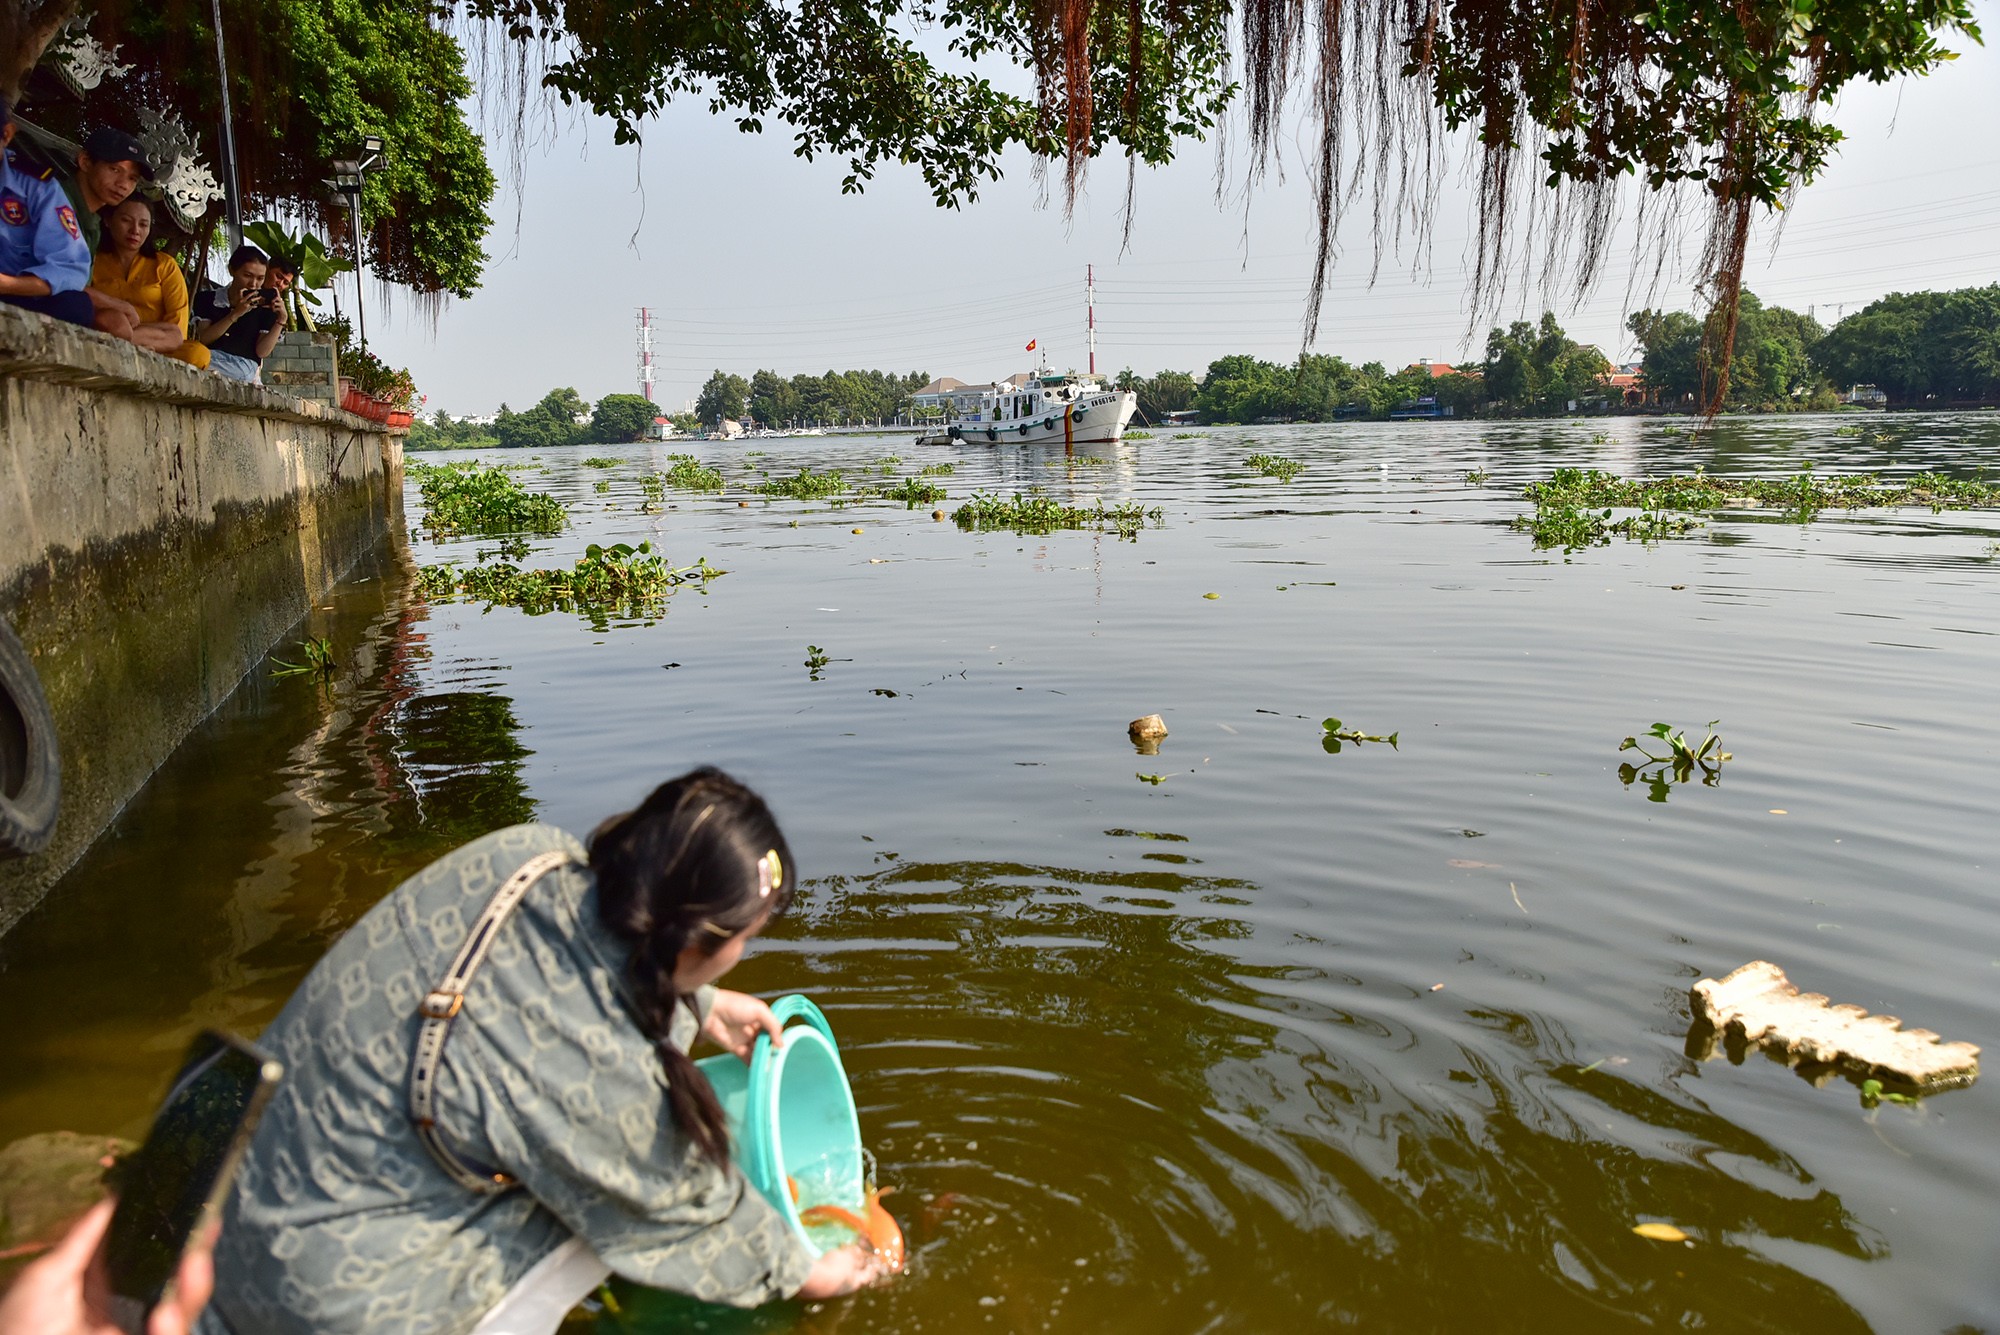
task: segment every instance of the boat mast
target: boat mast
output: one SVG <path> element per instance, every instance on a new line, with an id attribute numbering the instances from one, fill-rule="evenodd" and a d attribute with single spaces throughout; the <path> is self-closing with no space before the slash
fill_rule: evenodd
<path id="1" fill-rule="evenodd" d="M 1086 294 L 1087 300 L 1088 362 L 1088 372 L 1091 377 L 1095 377 L 1095 354 L 1096 342 L 1094 318 L 1094 265 L 1087 264 Z"/>

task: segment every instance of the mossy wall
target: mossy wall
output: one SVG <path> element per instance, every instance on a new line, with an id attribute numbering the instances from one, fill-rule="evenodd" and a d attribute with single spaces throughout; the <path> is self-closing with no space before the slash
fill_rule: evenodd
<path id="1" fill-rule="evenodd" d="M 55 717 L 64 766 L 62 814 L 51 846 L 32 857 L 0 861 L 0 933 L 31 908 L 103 830 L 193 726 L 206 716 L 359 558 L 400 526 L 401 439 L 372 422 L 271 390 L 228 382 L 92 333 L 0 305 L 0 609 L 31 652 Z"/>

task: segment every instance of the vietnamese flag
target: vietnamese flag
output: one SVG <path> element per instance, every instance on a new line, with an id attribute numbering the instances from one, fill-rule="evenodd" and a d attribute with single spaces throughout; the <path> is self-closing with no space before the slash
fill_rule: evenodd
<path id="1" fill-rule="evenodd" d="M 1035 350 L 1038 340 L 1032 339 L 1026 346 L 1025 351 L 1031 352 Z"/>

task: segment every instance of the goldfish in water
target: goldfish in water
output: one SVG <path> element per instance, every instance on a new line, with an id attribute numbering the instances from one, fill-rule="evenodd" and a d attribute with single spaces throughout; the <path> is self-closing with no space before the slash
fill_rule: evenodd
<path id="1" fill-rule="evenodd" d="M 900 1226 L 895 1219 L 880 1203 L 881 1198 L 895 1189 L 869 1190 L 862 1215 L 839 1205 L 818 1205 L 800 1212 L 800 1220 L 809 1225 L 836 1224 L 850 1229 L 869 1245 L 893 1273 L 901 1270 L 905 1257 L 905 1244 Z"/>

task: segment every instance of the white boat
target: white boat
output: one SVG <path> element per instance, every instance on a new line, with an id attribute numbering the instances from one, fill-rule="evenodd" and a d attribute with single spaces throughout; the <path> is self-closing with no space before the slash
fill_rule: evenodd
<path id="1" fill-rule="evenodd" d="M 1018 386 L 1008 381 L 982 390 L 971 410 L 960 410 L 950 419 L 945 436 L 925 438 L 942 444 L 947 440 L 994 444 L 1105 444 L 1118 442 L 1136 411 L 1136 394 L 1109 388 L 1095 378 L 1054 372 L 1044 367 Z"/>

